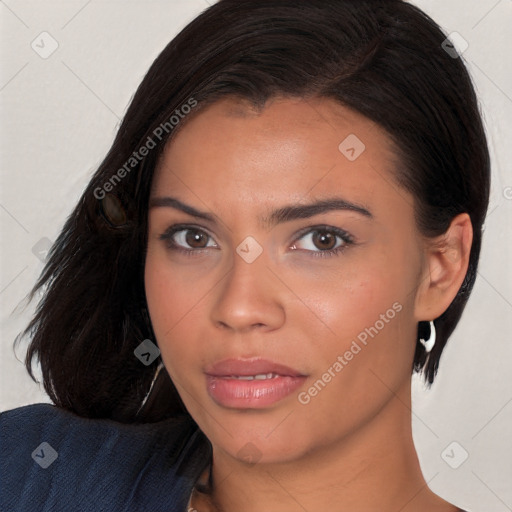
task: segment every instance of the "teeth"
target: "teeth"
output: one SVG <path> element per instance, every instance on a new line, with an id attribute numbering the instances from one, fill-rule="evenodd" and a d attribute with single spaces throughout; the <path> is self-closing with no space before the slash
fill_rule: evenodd
<path id="1" fill-rule="evenodd" d="M 270 373 L 266 374 L 260 374 L 255 376 L 256 381 L 257 380 L 261 380 L 270 379 L 274 377 L 274 374 Z"/>
<path id="2" fill-rule="evenodd" d="M 278 377 L 278 375 L 273 373 L 270 373 L 266 374 L 260 374 L 252 376 L 232 376 L 231 378 L 237 379 L 240 380 L 265 380 L 274 378 Z"/>

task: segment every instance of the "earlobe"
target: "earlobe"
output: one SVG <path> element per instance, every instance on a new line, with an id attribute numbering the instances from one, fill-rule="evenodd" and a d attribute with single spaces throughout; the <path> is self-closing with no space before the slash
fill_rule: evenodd
<path id="1" fill-rule="evenodd" d="M 416 314 L 418 321 L 429 321 L 439 317 L 444 313 L 456 296 L 463 282 L 467 272 L 473 236 L 471 220 L 467 213 L 456 215 L 445 233 L 434 239 L 426 239 L 426 249 L 425 271 L 419 284 L 416 300 Z"/>

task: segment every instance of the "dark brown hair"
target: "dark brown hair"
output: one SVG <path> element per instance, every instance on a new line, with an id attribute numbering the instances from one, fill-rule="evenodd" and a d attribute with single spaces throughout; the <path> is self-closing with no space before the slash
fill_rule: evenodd
<path id="1" fill-rule="evenodd" d="M 413 370 L 424 371 L 427 382 L 433 382 L 444 346 L 458 322 L 474 284 L 480 250 L 482 227 L 488 202 L 490 167 L 488 150 L 474 89 L 462 60 L 446 52 L 441 45 L 447 37 L 427 15 L 409 3 L 397 0 L 221 0 L 192 21 L 158 56 L 136 92 L 108 154 L 97 170 L 52 248 L 42 274 L 29 297 L 41 288 L 44 292 L 32 321 L 22 335 L 32 336 L 25 362 L 31 377 L 33 357 L 40 361 L 45 389 L 54 403 L 86 417 L 106 417 L 125 422 L 153 422 L 186 411 L 165 369 L 159 372 L 147 401 L 158 360 L 146 367 L 134 355 L 134 349 L 145 339 L 156 340 L 150 324 L 144 292 L 144 268 L 147 231 L 147 205 L 153 173 L 163 147 L 180 128 L 207 105 L 228 94 L 245 99 L 261 110 L 271 97 L 331 98 L 381 125 L 398 148 L 397 182 L 414 195 L 417 226 L 427 237 L 444 233 L 455 215 L 465 211 L 470 215 L 474 232 L 469 269 L 456 298 L 444 314 L 435 320 L 438 341 L 429 356 L 417 342 Z"/>

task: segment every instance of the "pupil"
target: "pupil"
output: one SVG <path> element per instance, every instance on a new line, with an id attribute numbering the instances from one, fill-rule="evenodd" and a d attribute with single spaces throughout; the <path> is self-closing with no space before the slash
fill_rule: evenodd
<path id="1" fill-rule="evenodd" d="M 318 248 L 322 249 L 326 249 L 328 250 L 334 248 L 336 241 L 336 237 L 330 233 L 325 231 L 317 231 L 313 236 L 313 241 Z"/>
<path id="2" fill-rule="evenodd" d="M 196 247 L 205 247 L 205 245 L 202 245 L 201 242 L 205 242 L 205 235 L 196 231 L 188 230 L 186 236 L 186 241 L 189 246 Z"/>

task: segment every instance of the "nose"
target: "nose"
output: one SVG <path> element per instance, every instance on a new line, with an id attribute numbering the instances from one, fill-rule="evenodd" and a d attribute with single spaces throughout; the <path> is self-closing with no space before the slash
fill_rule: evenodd
<path id="1" fill-rule="evenodd" d="M 211 320 L 218 328 L 241 332 L 257 329 L 265 331 L 271 331 L 279 328 L 285 323 L 285 310 L 283 304 L 283 291 L 276 277 L 268 267 L 263 256 L 249 264 L 235 253 L 233 265 L 231 269 L 216 289 L 216 293 L 211 313 Z"/>

